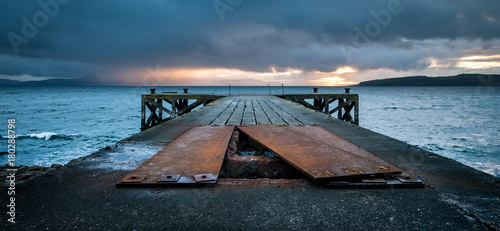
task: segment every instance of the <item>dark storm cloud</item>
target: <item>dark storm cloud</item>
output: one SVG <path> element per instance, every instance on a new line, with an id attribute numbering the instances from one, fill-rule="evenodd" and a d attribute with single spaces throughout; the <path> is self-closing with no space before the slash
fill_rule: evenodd
<path id="1" fill-rule="evenodd" d="M 53 60 L 30 58 L 24 58 L 13 56 L 0 55 L 0 75 L 10 75 L 12 76 L 27 75 L 45 77 L 67 77 L 71 78 L 80 77 L 90 73 L 88 71 L 90 67 L 87 65 L 77 62 L 61 60 Z M 100 68 L 94 67 L 96 71 Z"/>
<path id="2" fill-rule="evenodd" d="M 9 40 L 9 32 L 23 37 L 24 17 L 33 23 L 33 17 L 44 9 L 35 1 L 0 1 L 0 34 L 0 51 L 3 65 L 9 64 L 8 68 L 0 68 L 1 74 L 28 74 L 36 76 L 58 76 L 71 72 L 95 72 L 98 67 L 140 66 L 185 67 L 223 67 L 265 72 L 270 66 L 298 68 L 308 70 L 332 71 L 340 66 L 349 65 L 361 69 L 376 68 L 407 69 L 424 68 L 429 64 L 418 61 L 426 57 L 440 55 L 414 45 L 419 41 L 445 39 L 449 40 L 478 39 L 484 42 L 483 48 L 487 49 L 492 45 L 487 42 L 500 38 L 500 1 L 446 1 L 373 0 L 357 1 L 302 1 L 294 0 L 260 1 L 241 0 L 241 4 L 230 5 L 238 1 L 217 0 L 197 1 L 140 1 L 123 0 L 101 1 L 94 0 L 84 1 L 73 0 L 66 4 L 61 0 L 53 17 L 49 16 L 45 25 L 35 28 L 39 31 L 31 38 L 25 38 L 28 42 L 19 44 L 17 53 Z M 213 6 L 213 2 L 225 4 L 231 10 L 223 12 L 223 21 Z M 58 2 L 55 0 L 41 0 L 41 2 Z M 358 34 L 356 27 L 363 35 Z"/>

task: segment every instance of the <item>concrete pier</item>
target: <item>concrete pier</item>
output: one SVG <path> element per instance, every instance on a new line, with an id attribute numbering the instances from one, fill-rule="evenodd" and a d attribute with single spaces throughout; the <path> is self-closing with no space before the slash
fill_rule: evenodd
<path id="1" fill-rule="evenodd" d="M 226 96 L 199 109 L 176 117 L 119 142 L 115 145 L 71 162 L 54 172 L 35 177 L 16 186 L 16 224 L 1 222 L 2 230 L 146 230 L 151 229 L 174 230 L 410 230 L 495 230 L 500 228 L 500 185 L 498 179 L 449 159 L 330 116 L 297 103 L 272 96 Z M 330 189 L 318 186 L 305 179 L 242 179 L 220 178 L 214 187 L 188 187 L 116 188 L 115 183 L 171 142 L 194 126 L 201 125 L 219 124 L 244 125 L 259 124 L 319 125 L 370 152 L 381 159 L 426 182 L 426 187 L 417 189 Z M 2 198 L 7 198 L 7 194 L 3 193 Z"/>

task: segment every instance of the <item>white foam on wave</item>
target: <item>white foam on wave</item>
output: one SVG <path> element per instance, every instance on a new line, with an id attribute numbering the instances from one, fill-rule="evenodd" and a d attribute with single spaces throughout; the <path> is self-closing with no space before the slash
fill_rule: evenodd
<path id="1" fill-rule="evenodd" d="M 64 138 L 74 136 L 78 136 L 82 135 L 77 133 L 73 134 L 60 134 L 52 132 L 43 132 L 39 133 L 35 133 L 23 135 L 21 134 L 16 134 L 15 136 L 16 140 L 18 138 L 22 138 L 26 137 L 33 138 L 49 140 L 53 137 L 60 138 Z M 8 136 L 6 135 L 4 136 L 0 136 L 0 137 L 4 139 L 8 139 Z"/>
<path id="2" fill-rule="evenodd" d="M 52 136 L 57 135 L 57 133 L 51 132 L 41 132 L 43 133 L 38 133 L 28 134 L 29 137 L 42 139 L 49 140 Z"/>

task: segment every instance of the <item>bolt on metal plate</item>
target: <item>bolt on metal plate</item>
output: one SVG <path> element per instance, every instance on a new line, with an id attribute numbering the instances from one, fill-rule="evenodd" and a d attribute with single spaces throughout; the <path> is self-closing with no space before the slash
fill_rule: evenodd
<path id="1" fill-rule="evenodd" d="M 391 168 L 386 166 L 379 166 L 379 169 L 382 170 L 391 170 Z"/>
<path id="2" fill-rule="evenodd" d="M 312 174 L 317 177 L 332 177 L 336 175 L 328 170 L 315 170 L 311 172 L 313 173 Z"/>
<path id="3" fill-rule="evenodd" d="M 121 181 L 124 183 L 140 183 L 145 179 L 146 175 L 130 175 L 126 177 Z"/>
<path id="4" fill-rule="evenodd" d="M 179 179 L 181 175 L 182 174 L 171 174 L 167 175 L 163 175 L 156 181 L 159 182 L 177 182 Z"/>
<path id="5" fill-rule="evenodd" d="M 212 174 L 208 173 L 204 174 L 200 174 L 194 175 L 194 178 L 197 183 L 200 182 L 215 181 L 216 179 Z"/>
<path id="6" fill-rule="evenodd" d="M 351 174 L 362 174 L 366 172 L 358 168 L 346 168 L 345 171 L 346 173 Z"/>

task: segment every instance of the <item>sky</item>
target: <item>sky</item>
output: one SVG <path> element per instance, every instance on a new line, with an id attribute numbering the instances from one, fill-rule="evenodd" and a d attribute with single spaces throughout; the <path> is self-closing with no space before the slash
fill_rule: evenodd
<path id="1" fill-rule="evenodd" d="M 236 85 L 283 85 L 330 86 L 351 85 L 367 80 L 416 75 L 445 76 L 468 73 L 500 74 L 500 0 L 349 0 L 342 1 L 324 0 L 156 0 L 144 1 L 122 0 L 46 0 L 32 1 L 0 0 L 0 78 L 25 81 L 55 78 L 76 78 L 93 74 L 104 81 L 118 85 L 155 86 L 203 85 L 207 86 Z"/>

